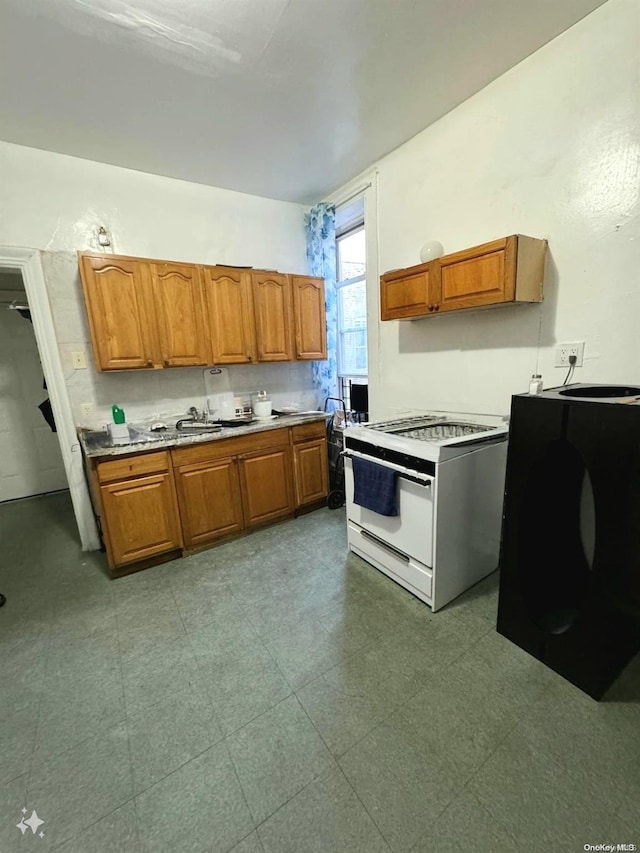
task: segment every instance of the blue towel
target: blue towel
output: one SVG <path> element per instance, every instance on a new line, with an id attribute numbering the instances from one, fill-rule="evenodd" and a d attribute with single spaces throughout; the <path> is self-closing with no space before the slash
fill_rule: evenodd
<path id="1" fill-rule="evenodd" d="M 398 516 L 398 509 L 396 492 L 397 471 L 381 465 L 354 456 L 352 459 L 354 479 L 354 502 L 363 507 L 385 516 Z"/>

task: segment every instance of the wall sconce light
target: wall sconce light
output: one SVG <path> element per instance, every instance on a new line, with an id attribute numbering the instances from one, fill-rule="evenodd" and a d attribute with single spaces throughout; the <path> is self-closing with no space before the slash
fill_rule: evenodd
<path id="1" fill-rule="evenodd" d="M 104 227 L 100 226 L 98 229 L 97 234 L 98 242 L 101 247 L 107 247 L 111 246 L 111 240 L 109 235 Z"/>

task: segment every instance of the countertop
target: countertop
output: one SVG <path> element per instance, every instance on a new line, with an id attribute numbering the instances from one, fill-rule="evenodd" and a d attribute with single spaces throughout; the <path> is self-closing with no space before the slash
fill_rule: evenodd
<path id="1" fill-rule="evenodd" d="M 270 420 L 257 420 L 247 425 L 224 428 L 217 432 L 190 433 L 186 434 L 172 428 L 165 431 L 152 432 L 145 428 L 129 425 L 131 439 L 128 443 L 114 445 L 108 432 L 79 429 L 78 434 L 85 457 L 99 457 L 124 455 L 221 440 L 269 430 L 280 429 L 316 421 L 327 421 L 332 417 L 332 413 L 316 412 L 309 414 L 282 415 Z"/>

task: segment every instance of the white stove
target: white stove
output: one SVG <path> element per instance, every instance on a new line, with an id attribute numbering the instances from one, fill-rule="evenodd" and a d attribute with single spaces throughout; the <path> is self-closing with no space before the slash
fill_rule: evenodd
<path id="1" fill-rule="evenodd" d="M 507 418 L 495 416 L 430 412 L 398 419 L 348 426 L 344 432 L 345 478 L 349 548 L 436 610 L 497 568 L 499 550 L 508 430 Z M 354 502 L 354 459 L 363 459 L 395 472 L 398 515 L 388 517 Z"/>

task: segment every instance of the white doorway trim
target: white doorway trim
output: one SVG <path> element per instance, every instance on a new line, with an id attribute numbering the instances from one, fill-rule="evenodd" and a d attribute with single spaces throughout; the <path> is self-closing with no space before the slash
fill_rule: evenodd
<path id="1" fill-rule="evenodd" d="M 78 440 L 58 348 L 54 325 L 39 250 L 0 246 L 0 266 L 19 271 L 22 276 L 32 319 L 34 331 L 57 430 L 57 434 L 83 550 L 95 550 L 101 547 L 84 472 L 81 449 Z"/>

